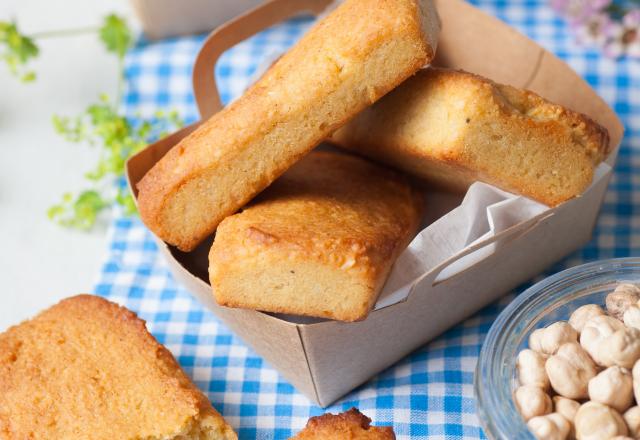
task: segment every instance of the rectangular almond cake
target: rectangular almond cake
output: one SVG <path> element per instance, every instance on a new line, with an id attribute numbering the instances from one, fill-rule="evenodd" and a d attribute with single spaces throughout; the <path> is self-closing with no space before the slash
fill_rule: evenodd
<path id="1" fill-rule="evenodd" d="M 41 313 L 33 319 L 11 328 L 0 335 L 0 438 L 4 440 L 53 440 L 57 439 L 90 440 L 231 440 L 238 438 L 233 430 L 184 373 L 169 351 L 157 342 L 147 330 L 143 321 L 126 309 L 97 296 L 79 295 L 65 300 Z"/>
<path id="2" fill-rule="evenodd" d="M 219 226 L 209 256 L 209 273 L 214 295 L 220 305 L 348 321 L 362 320 L 367 316 L 384 284 L 393 263 L 414 236 L 420 223 L 423 203 L 421 195 L 410 186 L 405 176 L 358 157 L 332 152 L 312 152 L 289 170 L 240 213 L 226 218 Z"/>
<path id="3" fill-rule="evenodd" d="M 212 233 L 224 218 L 234 213 L 341 125 L 402 82 L 433 58 L 439 29 L 439 21 L 431 0 L 346 0 L 313 28 L 237 100 L 213 116 L 169 151 L 146 175 L 138 184 L 138 205 L 143 222 L 161 239 L 186 251 L 192 250 L 199 242 Z"/>
<path id="4" fill-rule="evenodd" d="M 336 132 L 331 139 L 335 144 L 426 179 L 439 187 L 462 192 L 474 181 L 483 181 L 509 191 L 527 196 L 550 206 L 555 206 L 580 194 L 591 184 L 596 166 L 605 159 L 610 150 L 607 130 L 586 116 L 550 102 L 532 92 L 497 83 L 474 74 L 449 69 L 429 68 L 419 72 Z"/>

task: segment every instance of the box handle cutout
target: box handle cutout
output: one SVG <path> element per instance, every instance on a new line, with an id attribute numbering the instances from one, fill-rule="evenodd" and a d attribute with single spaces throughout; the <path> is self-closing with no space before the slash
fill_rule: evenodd
<path id="1" fill-rule="evenodd" d="M 325 10 L 332 0 L 271 0 L 243 14 L 212 31 L 205 41 L 197 56 L 193 70 L 192 79 L 195 98 L 201 117 L 204 121 L 223 108 L 215 79 L 214 69 L 219 57 L 228 49 L 267 28 L 292 17 L 307 12 L 317 15 Z"/>

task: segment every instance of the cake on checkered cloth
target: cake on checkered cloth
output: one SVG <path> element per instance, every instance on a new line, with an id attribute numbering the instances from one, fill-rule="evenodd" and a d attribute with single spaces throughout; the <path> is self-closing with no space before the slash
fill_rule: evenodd
<path id="1" fill-rule="evenodd" d="M 0 336 L 0 439 L 85 439 L 100 440 L 126 439 L 236 440 L 236 434 L 182 370 L 169 351 L 156 341 L 146 328 L 145 323 L 129 310 L 99 297 L 88 295 L 79 295 L 65 300 L 43 312 L 33 319 L 11 328 Z"/>
<path id="2" fill-rule="evenodd" d="M 365 416 L 354 407 L 350 410 L 336 415 L 328 413 L 321 416 L 313 417 L 309 420 L 306 426 L 299 434 L 292 438 L 292 440 L 313 440 L 317 439 L 328 440 L 395 440 L 395 435 L 391 427 L 378 427 L 370 426 L 371 419 Z"/>

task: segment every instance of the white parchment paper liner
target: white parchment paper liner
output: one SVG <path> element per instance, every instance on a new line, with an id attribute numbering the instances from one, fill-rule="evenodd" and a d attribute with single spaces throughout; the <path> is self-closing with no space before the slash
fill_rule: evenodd
<path id="1" fill-rule="evenodd" d="M 397 260 L 374 308 L 379 309 L 405 300 L 412 287 L 434 267 L 449 257 L 456 254 L 513 226 L 531 219 L 550 208 L 533 200 L 504 191 L 486 183 L 476 182 L 468 190 L 461 204 L 434 222 L 422 229 Z M 434 282 L 441 282 L 470 267 L 495 251 L 496 244 L 492 243 L 463 257 L 441 271 Z M 603 162 L 596 168 L 592 185 L 604 178 L 611 167 Z M 429 194 L 426 194 L 427 210 L 437 208 L 429 206 Z"/>

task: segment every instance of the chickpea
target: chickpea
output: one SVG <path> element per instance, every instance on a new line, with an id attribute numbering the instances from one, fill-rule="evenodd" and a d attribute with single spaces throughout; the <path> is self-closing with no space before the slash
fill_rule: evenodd
<path id="1" fill-rule="evenodd" d="M 570 399 L 560 396 L 553 396 L 552 400 L 554 404 L 554 411 L 560 414 L 564 417 L 569 421 L 573 423 L 574 419 L 577 412 L 580 407 L 580 403 L 574 400 Z"/>
<path id="2" fill-rule="evenodd" d="M 610 315 L 622 321 L 624 312 L 631 306 L 637 304 L 640 299 L 640 289 L 636 286 L 632 284 L 621 284 L 616 287 L 614 291 L 608 295 L 605 300 L 606 308 Z"/>
<path id="3" fill-rule="evenodd" d="M 640 357 L 640 330 L 626 327 L 622 322 L 614 318 L 607 316 L 598 316 L 586 322 L 580 337 L 580 343 L 598 365 L 606 367 L 616 365 L 630 369 L 633 365 Z"/>
<path id="4" fill-rule="evenodd" d="M 595 402 L 587 402 L 580 407 L 576 414 L 575 421 L 575 426 L 576 436 L 578 440 L 596 440 L 609 439 L 616 436 L 625 436 L 629 433 L 627 427 L 621 415 L 615 410 L 605 405 Z"/>
<path id="5" fill-rule="evenodd" d="M 533 385 L 523 385 L 516 389 L 514 396 L 515 403 L 518 410 L 526 422 L 533 417 L 544 415 L 549 413 L 552 411 L 553 407 L 551 399 L 547 393 L 541 388 Z"/>
<path id="6" fill-rule="evenodd" d="M 633 385 L 635 400 L 636 398 L 636 403 L 640 403 L 640 360 L 638 361 L 637 361 L 633 367 L 632 372 Z"/>
<path id="7" fill-rule="evenodd" d="M 547 415 L 539 416 L 533 418 L 528 421 L 527 426 L 537 439 L 544 440 L 563 440 L 567 439 L 571 430 L 571 424 L 561 415 L 557 413 L 552 413 Z"/>
<path id="8" fill-rule="evenodd" d="M 571 399 L 580 399 L 588 397 L 588 382 L 597 375 L 597 370 L 596 366 L 585 350 L 576 342 L 563 344 L 558 350 L 557 353 L 549 358 L 545 365 L 545 369 L 549 378 L 552 388 L 561 396 Z"/>
<path id="9" fill-rule="evenodd" d="M 568 438 L 573 439 L 575 438 L 575 431 L 574 422 L 575 416 L 577 412 L 580 407 L 580 403 L 574 400 L 570 399 L 560 396 L 554 396 L 552 399 L 554 406 L 554 412 L 561 414 L 564 418 L 568 420 L 570 424 L 570 432 Z"/>
<path id="10" fill-rule="evenodd" d="M 612 317 L 605 315 L 594 317 L 586 322 L 580 335 L 580 343 L 587 352 L 591 354 L 596 351 L 598 343 L 601 339 L 608 337 L 617 331 L 625 328 L 623 323 Z M 598 359 L 594 358 L 594 362 L 598 363 Z"/>
<path id="11" fill-rule="evenodd" d="M 626 326 L 638 329 L 640 329 L 640 307 L 637 305 L 633 305 L 626 309 L 623 315 L 623 321 Z"/>
<path id="12" fill-rule="evenodd" d="M 559 347 L 566 342 L 576 342 L 578 339 L 578 334 L 575 329 L 566 322 L 556 322 L 545 328 L 536 330 L 529 336 L 529 345 L 531 349 L 539 353 L 549 355 L 555 354 Z"/>
<path id="13" fill-rule="evenodd" d="M 633 383 L 631 374 L 629 370 L 616 366 L 605 369 L 589 381 L 588 388 L 589 396 L 590 400 L 607 405 L 622 413 L 631 407 L 633 403 Z"/>
<path id="14" fill-rule="evenodd" d="M 600 348 L 600 355 L 604 361 L 603 366 L 611 366 L 615 365 L 629 369 L 633 367 L 635 363 L 640 357 L 640 330 L 633 328 L 624 328 L 626 329 L 616 331 L 615 333 L 601 341 Z"/>
<path id="15" fill-rule="evenodd" d="M 586 322 L 595 317 L 605 315 L 604 310 L 599 306 L 595 304 L 588 304 L 582 306 L 577 309 L 572 313 L 568 322 L 578 333 L 581 333 L 583 329 Z"/>
<path id="16" fill-rule="evenodd" d="M 530 349 L 525 349 L 520 352 L 517 357 L 516 366 L 518 373 L 518 378 L 521 385 L 534 385 L 546 390 L 548 389 L 550 384 L 545 369 L 546 356 Z"/>
<path id="17" fill-rule="evenodd" d="M 623 415 L 623 419 L 624 419 L 629 429 L 630 434 L 635 437 L 640 437 L 640 406 L 634 406 L 626 411 Z"/>

